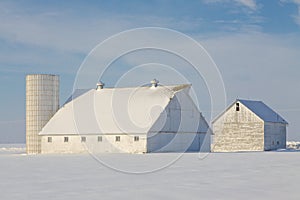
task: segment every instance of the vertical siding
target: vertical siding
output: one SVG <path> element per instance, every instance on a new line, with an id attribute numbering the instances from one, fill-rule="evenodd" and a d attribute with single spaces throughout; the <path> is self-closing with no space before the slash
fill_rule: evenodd
<path id="1" fill-rule="evenodd" d="M 264 151 L 264 122 L 251 111 L 246 107 L 243 104 L 239 103 L 240 111 L 236 111 L 236 104 L 234 104 L 220 117 L 213 123 L 213 137 L 212 148 L 211 146 L 213 152 L 223 152 L 246 151 Z"/>

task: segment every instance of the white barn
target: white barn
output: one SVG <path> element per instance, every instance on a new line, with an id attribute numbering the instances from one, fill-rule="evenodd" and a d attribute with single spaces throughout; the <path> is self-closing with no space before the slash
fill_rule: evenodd
<path id="1" fill-rule="evenodd" d="M 191 85 L 186 84 L 171 86 L 160 86 L 153 80 L 152 85 L 132 88 L 103 88 L 103 84 L 98 84 L 96 89 L 84 90 L 77 90 L 48 122 L 39 134 L 41 138 L 41 153 L 78 153 L 87 151 L 95 153 L 114 152 L 139 153 L 160 152 L 210 151 L 210 141 L 209 126 L 202 115 L 197 108 L 189 94 Z"/>
<path id="2" fill-rule="evenodd" d="M 212 122 L 213 135 L 212 148 L 211 146 L 213 152 L 225 152 L 248 151 L 265 151 L 286 148 L 286 127 L 288 123 L 278 114 L 261 101 L 254 101 L 238 99 L 233 103 L 220 115 Z"/>

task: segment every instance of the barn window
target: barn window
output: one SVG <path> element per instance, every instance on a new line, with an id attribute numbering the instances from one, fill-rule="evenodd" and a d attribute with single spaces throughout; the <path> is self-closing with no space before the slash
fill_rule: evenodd
<path id="1" fill-rule="evenodd" d="M 52 137 L 48 137 L 48 143 L 52 143 Z"/>
<path id="2" fill-rule="evenodd" d="M 81 142 L 86 142 L 86 137 L 81 137 Z"/>
<path id="3" fill-rule="evenodd" d="M 116 136 L 115 140 L 116 142 L 120 142 L 120 136 Z"/>
<path id="4" fill-rule="evenodd" d="M 139 141 L 139 136 L 134 136 L 134 141 L 137 141 L 135 142 Z"/>
<path id="5" fill-rule="evenodd" d="M 102 136 L 98 136 L 98 142 L 102 142 Z"/>
<path id="6" fill-rule="evenodd" d="M 64 142 L 68 142 L 69 140 L 69 138 L 68 137 L 64 137 Z"/>
<path id="7" fill-rule="evenodd" d="M 236 111 L 240 111 L 239 103 L 236 103 Z"/>
<path id="8" fill-rule="evenodd" d="M 278 140 L 277 143 L 278 146 L 280 144 Z"/>

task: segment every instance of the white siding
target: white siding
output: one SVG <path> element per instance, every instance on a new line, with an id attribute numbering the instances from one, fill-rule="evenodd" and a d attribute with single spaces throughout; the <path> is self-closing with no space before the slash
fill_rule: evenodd
<path id="1" fill-rule="evenodd" d="M 223 152 L 246 151 L 264 151 L 264 121 L 257 117 L 254 113 L 241 103 L 239 103 L 240 111 L 236 111 L 236 104 L 234 104 L 213 123 L 213 131 L 214 135 L 213 138 L 212 151 L 217 152 Z"/>
<path id="2" fill-rule="evenodd" d="M 154 134 L 150 134 L 148 135 L 147 144 L 147 152 L 182 152 L 199 151 L 200 149 L 200 134 L 192 133 L 169 133 L 162 132 Z"/>
<path id="3" fill-rule="evenodd" d="M 148 133 L 147 146 L 147 152 L 183 152 L 187 151 L 189 152 L 210 151 L 210 135 L 211 134 L 207 133 L 209 128 L 207 123 L 193 102 L 188 95 L 184 92 L 180 92 L 175 95 L 157 120 L 152 127 L 150 132 Z"/>
<path id="4" fill-rule="evenodd" d="M 110 135 L 81 135 L 83 136 L 75 135 L 50 135 L 42 136 L 42 153 L 81 153 L 85 152 L 96 153 L 146 153 L 146 135 L 124 135 L 118 134 L 114 135 Z M 134 141 L 134 136 L 139 136 L 139 141 Z M 86 137 L 86 142 L 81 142 L 81 137 Z M 102 141 L 98 141 L 98 136 L 102 136 Z M 120 136 L 120 141 L 116 141 L 116 136 Z M 48 137 L 52 137 L 52 142 L 48 142 Z M 64 142 L 64 137 L 68 137 L 68 142 Z"/>
<path id="5" fill-rule="evenodd" d="M 205 144 L 201 149 L 209 152 L 210 144 L 210 140 L 205 137 L 209 126 L 189 96 L 188 92 L 191 85 L 178 85 L 165 87 L 159 86 L 156 88 L 143 87 L 139 88 L 128 88 L 102 89 L 98 91 L 91 90 L 83 95 L 68 103 L 62 108 L 56 114 L 43 129 L 40 134 L 43 138 L 42 145 L 42 153 L 78 153 L 86 151 L 85 146 L 87 146 L 89 151 L 102 153 L 103 152 L 116 152 L 139 153 L 158 151 L 170 151 L 174 152 L 191 151 L 199 151 L 201 144 Z M 96 134 L 103 135 L 103 141 L 99 143 L 93 141 L 97 141 Z M 85 135 L 87 139 L 83 146 L 79 135 Z M 140 141 L 134 141 L 134 135 L 140 135 Z M 69 135 L 69 142 L 65 143 L 62 138 Z M 115 142 L 115 136 L 121 136 L 121 142 Z M 53 137 L 52 143 L 46 139 L 51 136 Z M 152 133 L 159 133 L 153 137 Z M 114 101 L 112 103 L 112 97 L 114 97 Z"/>

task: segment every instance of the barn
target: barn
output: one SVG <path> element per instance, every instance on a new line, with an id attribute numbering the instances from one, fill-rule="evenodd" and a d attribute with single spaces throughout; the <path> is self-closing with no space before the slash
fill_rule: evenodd
<path id="1" fill-rule="evenodd" d="M 160 152 L 179 152 L 210 151 L 210 141 L 209 126 L 188 93 L 192 85 L 186 84 L 167 86 L 158 85 L 158 81 L 154 80 L 150 84 L 140 87 L 114 88 L 107 88 L 100 82 L 95 89 L 85 90 L 77 90 L 54 115 L 42 129 L 39 134 L 41 141 L 41 153 L 79 153 L 88 151 L 94 153 L 137 153 Z"/>
<path id="2" fill-rule="evenodd" d="M 244 100 L 238 99 L 233 103 L 212 122 L 213 135 L 212 144 L 212 152 L 226 152 L 249 151 L 266 151 L 286 148 L 286 130 L 288 123 L 277 113 L 261 101 Z"/>

